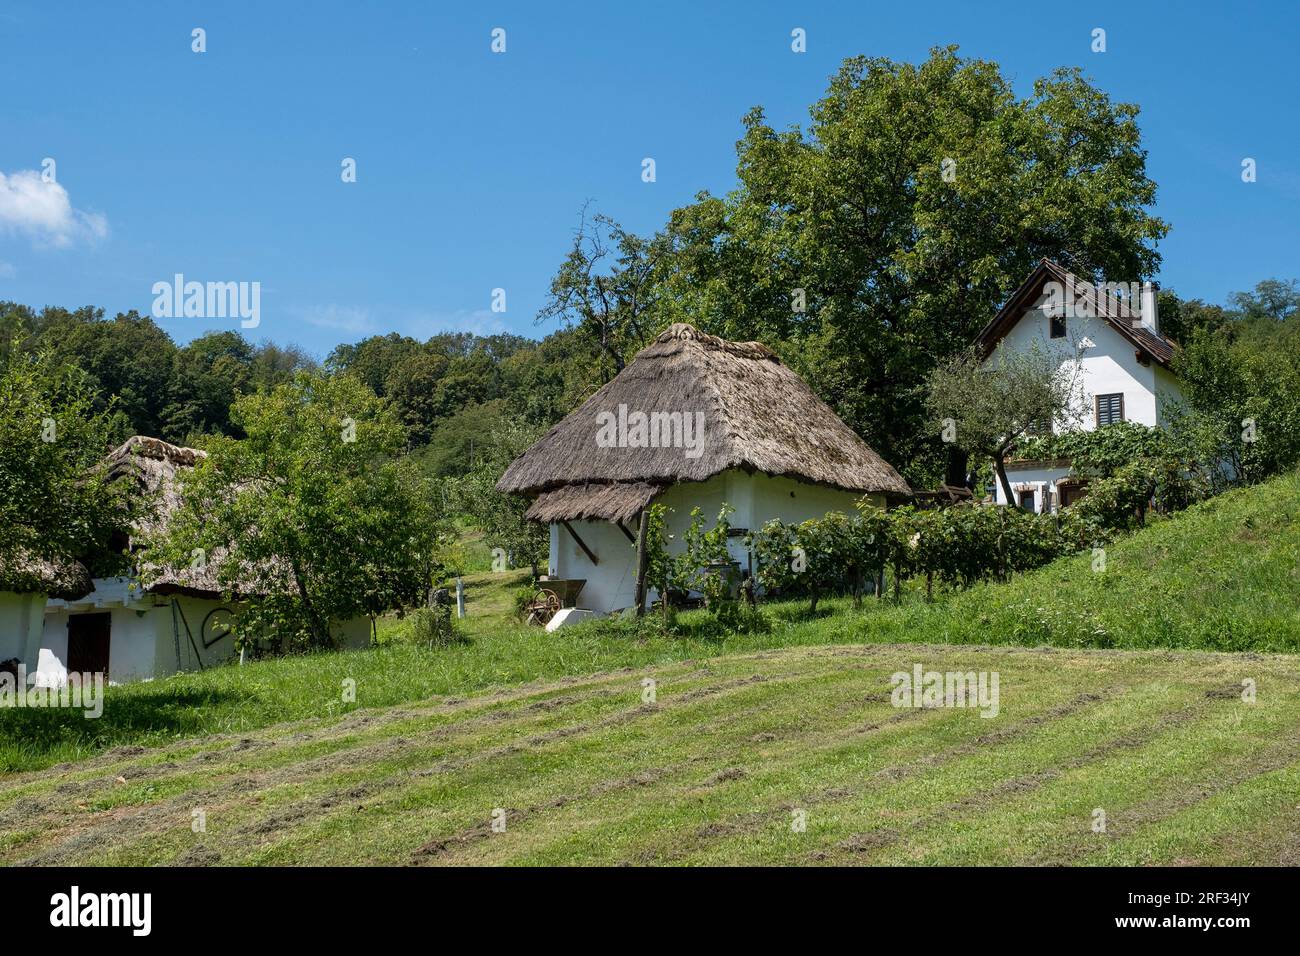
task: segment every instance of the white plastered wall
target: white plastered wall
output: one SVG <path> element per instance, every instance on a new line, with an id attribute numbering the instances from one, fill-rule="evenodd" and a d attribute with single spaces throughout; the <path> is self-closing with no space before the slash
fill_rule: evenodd
<path id="1" fill-rule="evenodd" d="M 814 485 L 787 478 L 747 473 L 735 468 L 699 483 L 683 483 L 671 486 L 654 502 L 672 509 L 667 519 L 667 532 L 673 536 L 671 550 L 680 550 L 693 508 L 700 508 L 710 528 L 724 503 L 735 509 L 728 519 L 733 529 L 757 530 L 774 517 L 793 524 L 837 510 L 851 515 L 860 494 Z M 551 525 L 550 571 L 557 577 L 586 579 L 576 604 L 602 614 L 631 606 L 635 600 L 636 557 L 634 544 L 613 523 L 598 521 L 574 521 L 572 527 L 597 557 L 598 562 L 594 567 L 576 541 L 560 523 Z M 742 569 L 749 568 L 749 557 L 742 538 L 737 536 L 729 540 L 729 552 Z M 883 507 L 883 496 L 873 496 L 874 502 Z M 634 536 L 635 524 L 627 527 Z"/>
<path id="2" fill-rule="evenodd" d="M 1138 360 L 1136 347 L 1105 319 L 1067 317 L 1067 337 L 1054 339 L 1050 337 L 1050 320 L 1042 310 L 1045 296 L 1018 321 L 1001 341 L 1001 348 L 1008 350 L 1027 350 L 1035 344 L 1042 350 L 1061 350 L 1069 355 L 1062 360 L 1061 374 L 1066 377 L 1075 375 L 1074 345 L 1087 338 L 1093 346 L 1085 350 L 1079 363 L 1082 392 L 1078 419 L 1073 426 L 1090 430 L 1096 427 L 1095 395 L 1120 393 L 1124 395 L 1124 419 L 1151 426 L 1157 425 L 1157 366 L 1154 362 L 1144 365 Z"/>
<path id="3" fill-rule="evenodd" d="M 34 669 L 38 657 L 46 596 L 41 594 L 0 591 L 0 662 L 18 658 L 28 669 Z"/>
<path id="4" fill-rule="evenodd" d="M 110 613 L 109 658 L 109 683 L 145 680 L 218 665 L 235 656 L 233 637 L 222 637 L 205 646 L 203 626 L 213 612 L 234 610 L 238 605 L 218 599 L 180 595 L 169 596 L 140 593 L 127 578 L 97 579 L 94 592 L 75 602 L 52 601 L 46 606 L 39 638 L 38 681 L 42 686 L 59 686 L 67 679 L 68 621 L 72 615 L 91 613 Z M 369 646 L 370 622 L 367 616 L 334 625 L 332 632 L 344 648 L 359 648 Z"/>
<path id="5" fill-rule="evenodd" d="M 1044 295 L 1031 310 L 1027 310 L 1002 340 L 1001 346 L 1007 350 L 1027 350 L 1035 344 L 1041 349 L 1063 350 L 1070 354 L 1061 364 L 1061 376 L 1077 376 L 1081 383 L 1077 418 L 1069 423 L 1071 427 L 1092 430 L 1097 427 L 1094 396 L 1118 393 L 1124 394 L 1124 419 L 1149 426 L 1164 425 L 1169 404 L 1180 396 L 1176 378 L 1165 369 L 1152 361 L 1145 365 L 1138 360 L 1136 347 L 1105 319 L 1067 317 L 1067 336 L 1063 339 L 1050 337 L 1050 320 L 1041 309 L 1047 300 Z M 1038 495 L 1037 510 L 1043 510 L 1043 495 L 1070 473 L 1066 467 L 1017 466 L 1011 463 L 1007 470 L 1013 489 L 1022 484 L 1034 484 Z M 1073 357 L 1074 345 L 1086 338 L 1093 344 L 1083 352 L 1077 372 Z M 1000 504 L 1009 504 L 1000 482 L 995 481 L 995 500 Z"/>

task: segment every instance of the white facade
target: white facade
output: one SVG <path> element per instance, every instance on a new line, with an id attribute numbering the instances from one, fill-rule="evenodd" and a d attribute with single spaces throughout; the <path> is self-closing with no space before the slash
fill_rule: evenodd
<path id="1" fill-rule="evenodd" d="M 0 662 L 16 659 L 27 665 L 34 660 L 40 645 L 46 596 L 42 594 L 0 591 Z"/>
<path id="2" fill-rule="evenodd" d="M 699 507 L 711 528 L 724 503 L 735 509 L 729 518 L 732 530 L 756 531 L 774 517 L 790 524 L 821 517 L 834 510 L 851 515 L 861 494 L 801 482 L 790 478 L 752 474 L 734 468 L 702 482 L 680 483 L 667 488 L 654 502 L 673 509 L 667 517 L 667 532 L 674 537 L 669 548 L 680 551 L 682 536 L 690 523 L 692 509 Z M 595 566 L 562 523 L 550 525 L 549 573 L 557 578 L 586 580 L 575 605 L 601 614 L 633 606 L 635 602 L 636 545 L 612 522 L 583 520 L 569 523 L 598 560 Z M 750 569 L 750 557 L 739 534 L 729 540 L 729 551 L 742 570 Z M 883 495 L 870 496 L 879 507 L 884 507 Z M 634 523 L 627 530 L 634 536 L 637 529 Z"/>
<path id="3" fill-rule="evenodd" d="M 197 670 L 225 662 L 235 654 L 233 637 L 223 635 L 218 623 L 237 606 L 215 598 L 145 593 L 129 578 L 96 579 L 93 592 L 75 601 L 44 600 L 37 655 L 21 657 L 40 686 L 61 686 L 68 677 L 69 621 L 82 615 L 108 615 L 108 682 L 114 684 L 166 676 L 182 671 Z M 334 626 L 333 635 L 345 649 L 369 646 L 370 620 L 363 617 Z"/>
<path id="4" fill-rule="evenodd" d="M 1166 425 L 1170 406 L 1182 398 L 1176 377 L 1156 361 L 1140 356 L 1134 345 L 1105 318 L 1066 317 L 1066 336 L 1051 338 L 1051 319 L 1043 308 L 1048 298 L 1044 295 L 1020 317 L 999 343 L 1005 350 L 1027 350 L 1036 346 L 1042 352 L 1061 351 L 1061 376 L 1078 381 L 1077 405 L 1069 421 L 1053 423 L 1055 428 L 1094 430 L 1097 426 L 1098 396 L 1122 395 L 1122 419 L 1149 426 Z M 1057 483 L 1070 475 L 1069 462 L 1015 461 L 1007 463 L 1007 476 L 1014 492 L 1033 493 L 1035 511 L 1055 510 L 1059 503 Z M 995 497 L 998 504 L 1008 504 L 1001 482 L 995 481 Z"/>

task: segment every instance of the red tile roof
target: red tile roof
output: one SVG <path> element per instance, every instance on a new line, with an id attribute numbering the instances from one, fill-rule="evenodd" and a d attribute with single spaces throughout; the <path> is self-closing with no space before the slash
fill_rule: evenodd
<path id="1" fill-rule="evenodd" d="M 989 353 L 1001 338 L 1018 322 L 1024 311 L 1039 298 L 1043 286 L 1049 281 L 1059 281 L 1069 294 L 1074 293 L 1079 281 L 1073 274 L 1052 260 L 1044 258 L 976 338 L 976 344 Z M 1105 320 L 1130 342 L 1136 350 L 1168 368 L 1178 347 L 1173 340 L 1141 324 L 1140 315 L 1129 308 L 1126 301 L 1108 296 L 1098 298 L 1095 289 L 1080 296 L 1097 317 Z"/>

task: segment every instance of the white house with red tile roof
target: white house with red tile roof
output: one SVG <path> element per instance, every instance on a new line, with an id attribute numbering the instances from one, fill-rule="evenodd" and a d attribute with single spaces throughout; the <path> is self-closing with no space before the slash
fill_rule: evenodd
<path id="1" fill-rule="evenodd" d="M 1092 429 L 1112 422 L 1133 421 L 1149 426 L 1166 425 L 1171 405 L 1182 397 L 1171 364 L 1178 346 L 1160 332 L 1155 286 L 1149 282 L 1129 287 L 1104 286 L 1099 289 L 1050 260 L 1044 258 L 979 335 L 975 343 L 991 357 L 997 348 L 1058 350 L 1062 356 L 1062 373 L 1076 379 L 1078 404 L 1068 423 L 1055 422 L 1053 427 Z M 1066 460 L 1022 460 L 1007 461 L 1007 475 L 1016 499 L 1013 504 L 1038 512 L 1051 511 L 1076 499 L 1082 492 Z M 998 503 L 1007 504 L 1004 490 L 998 485 L 995 492 Z"/>

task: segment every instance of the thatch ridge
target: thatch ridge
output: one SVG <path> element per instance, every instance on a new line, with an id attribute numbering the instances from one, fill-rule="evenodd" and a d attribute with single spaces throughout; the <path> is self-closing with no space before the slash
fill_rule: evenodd
<path id="1" fill-rule="evenodd" d="M 767 347 L 758 342 L 730 342 L 680 322 L 662 333 L 616 376 L 512 463 L 497 484 L 500 491 L 534 495 L 566 486 L 629 483 L 665 485 L 681 481 L 702 481 L 733 467 L 864 493 L 910 494 L 910 486 Z M 692 415 L 703 425 L 697 456 L 688 455 L 683 447 L 603 446 L 597 440 L 604 415 Z"/>
<path id="2" fill-rule="evenodd" d="M 104 462 L 112 477 L 131 477 L 139 486 L 141 492 L 150 498 L 152 507 L 135 522 L 133 538 L 147 538 L 165 532 L 169 521 L 183 503 L 181 473 L 196 466 L 208 456 L 202 449 L 174 445 L 154 437 L 137 435 L 132 437 L 108 455 Z M 218 597 L 224 592 L 218 576 L 229 556 L 225 549 L 215 549 L 207 557 L 204 568 L 186 568 L 183 573 L 170 568 L 140 567 L 141 577 L 147 581 L 145 591 L 161 594 L 178 593 L 206 597 Z M 237 595 L 248 596 L 267 592 L 271 579 L 283 578 L 283 573 L 248 568 L 240 570 Z"/>
<path id="3" fill-rule="evenodd" d="M 200 450 L 173 445 L 156 438 L 136 435 L 108 454 L 101 464 L 111 480 L 128 477 L 137 482 L 142 492 L 160 495 L 160 508 L 152 515 L 146 515 L 136 522 L 136 531 L 142 534 L 157 528 L 160 517 L 179 505 L 174 477 L 177 468 L 191 467 L 207 453 Z M 0 590 L 44 594 L 48 597 L 66 600 L 78 600 L 93 591 L 94 583 L 89 571 L 81 562 L 69 559 L 51 559 L 29 554 L 22 554 L 7 560 L 0 558 Z"/>

